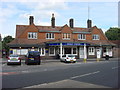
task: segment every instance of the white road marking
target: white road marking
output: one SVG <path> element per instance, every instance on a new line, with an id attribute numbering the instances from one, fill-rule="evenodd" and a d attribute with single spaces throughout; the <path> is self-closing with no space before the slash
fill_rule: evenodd
<path id="1" fill-rule="evenodd" d="M 20 71 L 23 73 L 29 73 L 29 71 Z"/>
<path id="2" fill-rule="evenodd" d="M 38 87 L 43 85 L 47 85 L 49 83 L 44 83 L 42 84 L 36 85 L 25 87 L 23 88 L 33 88 Z"/>
<path id="3" fill-rule="evenodd" d="M 116 66 L 118 67 L 112 67 L 112 69 L 116 69 L 120 67 L 120 66 Z"/>
<path id="4" fill-rule="evenodd" d="M 99 73 L 101 71 L 97 71 L 95 72 L 89 73 L 77 76 L 71 77 L 70 78 L 70 79 L 74 79 L 80 77 L 78 78 L 82 77 L 94 74 Z"/>

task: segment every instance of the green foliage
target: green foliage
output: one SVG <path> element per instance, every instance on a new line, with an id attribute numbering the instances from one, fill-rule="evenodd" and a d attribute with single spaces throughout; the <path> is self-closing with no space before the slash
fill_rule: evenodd
<path id="1" fill-rule="evenodd" d="M 3 39 L 2 44 L 3 47 L 1 48 L 4 49 L 8 52 L 9 52 L 9 46 L 7 44 L 11 42 L 11 41 L 15 39 L 11 37 L 13 36 L 7 36 Z"/>
<path id="2" fill-rule="evenodd" d="M 0 41 L 0 50 L 2 50 L 2 41 Z"/>
<path id="3" fill-rule="evenodd" d="M 120 28 L 111 28 L 105 32 L 105 34 L 109 41 L 110 40 L 120 40 Z"/>

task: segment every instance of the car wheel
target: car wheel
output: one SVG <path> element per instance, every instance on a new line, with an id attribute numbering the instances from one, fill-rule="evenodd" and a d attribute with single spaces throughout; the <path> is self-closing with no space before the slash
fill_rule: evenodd
<path id="1" fill-rule="evenodd" d="M 66 58 L 64 62 L 67 63 Z"/>
<path id="2" fill-rule="evenodd" d="M 39 60 L 38 65 L 40 65 L 40 61 Z"/>
<path id="3" fill-rule="evenodd" d="M 28 65 L 28 62 L 25 62 L 26 65 Z"/>
<path id="4" fill-rule="evenodd" d="M 72 62 L 75 63 L 76 63 L 76 61 Z"/>

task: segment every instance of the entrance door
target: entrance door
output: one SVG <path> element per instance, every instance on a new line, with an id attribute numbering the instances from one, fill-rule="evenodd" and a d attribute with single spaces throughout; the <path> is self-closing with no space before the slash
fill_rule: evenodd
<path id="1" fill-rule="evenodd" d="M 97 58 L 100 58 L 101 57 L 101 53 L 100 48 L 96 48 Z"/>
<path id="2" fill-rule="evenodd" d="M 79 50 L 79 54 L 80 58 L 84 58 L 84 47 L 80 47 Z"/>

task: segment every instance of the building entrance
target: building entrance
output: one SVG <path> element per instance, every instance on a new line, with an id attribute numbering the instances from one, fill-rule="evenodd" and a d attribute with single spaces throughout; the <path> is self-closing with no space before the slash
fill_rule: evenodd
<path id="1" fill-rule="evenodd" d="M 71 48 L 64 48 L 64 54 L 73 54 L 71 52 Z"/>

